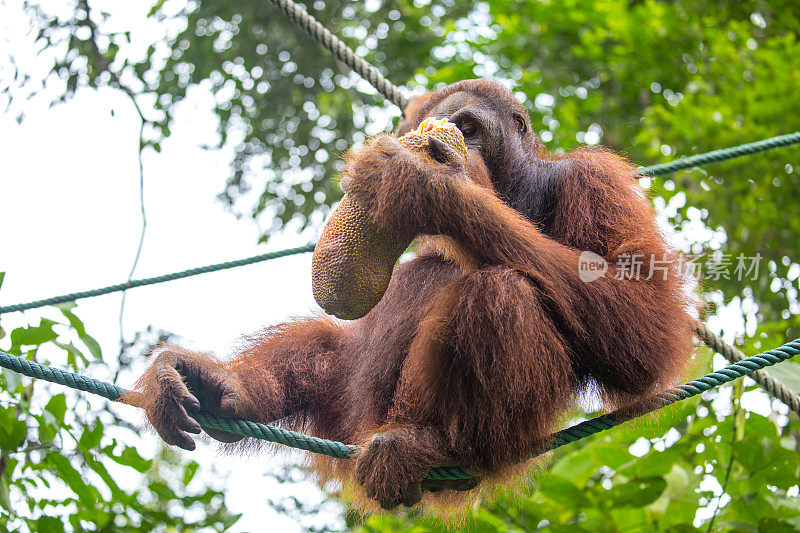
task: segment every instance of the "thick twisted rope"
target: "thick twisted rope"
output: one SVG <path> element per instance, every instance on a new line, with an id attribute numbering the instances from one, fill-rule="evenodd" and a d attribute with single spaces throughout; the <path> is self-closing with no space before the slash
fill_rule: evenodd
<path id="1" fill-rule="evenodd" d="M 164 282 L 210 272 L 237 267 L 286 256 L 314 251 L 314 244 L 306 246 L 267 253 L 239 260 L 230 261 L 169 274 L 127 282 L 87 291 L 77 292 L 30 302 L 5 306 L 0 306 L 0 314 L 15 311 L 21 311 L 126 290 L 132 288 Z M 789 145 L 800 142 L 800 131 L 792 134 L 784 135 L 765 140 L 680 159 L 671 163 L 638 168 L 637 172 L 644 175 L 659 175 L 711 161 L 719 161 Z M 278 0 L 271 0 L 277 5 L 285 3 Z"/>
<path id="2" fill-rule="evenodd" d="M 355 453 L 357 447 L 304 435 L 296 432 L 277 427 L 234 418 L 219 417 L 209 412 L 187 409 L 187 413 L 204 426 L 228 431 L 242 435 L 285 445 L 338 458 L 346 458 Z M 43 380 L 101 396 L 112 401 L 122 401 L 125 395 L 135 396 L 135 393 L 109 383 L 24 359 L 22 357 L 0 352 L 0 367 L 4 367 L 23 375 Z"/>
<path id="3" fill-rule="evenodd" d="M 159 283 L 210 272 L 237 267 L 286 256 L 313 251 L 314 244 L 303 247 L 283 250 L 255 256 L 248 258 L 195 268 L 170 274 L 136 280 L 92 290 L 72 293 L 31 302 L 6 306 L 0 306 L 0 314 L 7 312 L 20 311 L 68 302 L 125 290 L 136 287 Z M 756 381 L 770 394 L 782 401 L 792 410 L 800 415 L 800 397 L 771 375 L 764 371 L 757 371 L 751 377 Z M 700 322 L 696 322 L 695 331 L 707 346 L 725 357 L 732 362 L 737 362 L 746 357 L 740 350 L 724 342 L 722 338 L 710 331 Z"/>
<path id="4" fill-rule="evenodd" d="M 333 54 L 337 58 L 369 83 L 380 93 L 403 111 L 408 103 L 408 99 L 400 93 L 397 87 L 389 81 L 372 65 L 355 54 L 355 52 L 313 17 L 305 11 L 304 7 L 291 0 L 270 0 L 273 5 L 314 39 Z"/>
<path id="5" fill-rule="evenodd" d="M 749 357 L 745 357 L 739 361 L 731 364 L 724 368 L 687 383 L 678 386 L 656 396 L 656 406 L 636 414 L 626 414 L 622 415 L 613 412 L 581 423 L 556 433 L 553 449 L 568 443 L 576 441 L 585 437 L 611 428 L 641 415 L 702 393 L 744 376 L 789 359 L 800 353 L 800 339 L 796 339 L 777 348 Z"/>
<path id="6" fill-rule="evenodd" d="M 135 280 L 86 291 L 76 292 L 35 301 L 5 306 L 0 306 L 0 314 L 8 312 L 20 311 L 74 301 L 78 299 L 93 297 L 143 286 L 170 281 L 192 276 L 238 267 L 303 253 L 313 252 L 315 244 L 310 244 L 305 246 L 270 252 L 242 259 L 224 262 L 153 277 Z"/>
<path id="7" fill-rule="evenodd" d="M 687 157 L 666 163 L 637 168 L 637 173 L 641 175 L 658 176 L 684 169 L 702 165 L 707 163 L 718 162 L 766 151 L 773 149 L 800 143 L 800 132 L 795 132 L 758 141 Z"/>
<path id="8" fill-rule="evenodd" d="M 613 412 L 583 422 L 553 434 L 547 447 L 535 450 L 534 455 L 571 443 L 616 426 L 624 422 L 673 403 L 696 395 L 746 375 L 788 359 L 800 353 L 800 338 L 778 348 L 753 356 L 745 358 L 722 369 L 658 395 L 641 410 L 636 412 Z M 235 418 L 222 417 L 203 411 L 187 410 L 188 414 L 201 425 L 333 457 L 349 459 L 360 449 L 356 446 L 310 436 L 278 427 Z M 21 374 L 67 386 L 79 390 L 99 395 L 113 401 L 118 401 L 129 392 L 115 385 L 30 361 L 20 357 L 0 352 L 0 366 L 13 370 Z M 431 479 L 462 479 L 473 477 L 473 473 L 463 467 L 437 467 L 430 470 L 427 477 Z"/>
<path id="9" fill-rule="evenodd" d="M 403 111 L 409 101 L 399 91 L 397 87 L 389 81 L 372 65 L 355 54 L 356 53 L 306 11 L 304 7 L 291 0 L 270 0 L 274 6 L 342 62 L 368 82 L 380 93 Z M 661 175 L 711 162 L 717 162 L 794 144 L 800 142 L 800 131 L 759 141 L 688 157 L 668 163 L 637 168 L 639 174 L 652 176 Z"/>
<path id="10" fill-rule="evenodd" d="M 763 370 L 758 370 L 749 375 L 753 379 L 767 392 L 787 405 L 791 410 L 800 415 L 800 397 L 782 383 L 767 372 Z M 696 332 L 706 345 L 716 352 L 722 355 L 728 360 L 732 362 L 738 362 L 748 358 L 745 354 L 735 347 L 728 344 L 719 336 L 711 331 L 701 322 L 697 321 L 694 327 Z"/>

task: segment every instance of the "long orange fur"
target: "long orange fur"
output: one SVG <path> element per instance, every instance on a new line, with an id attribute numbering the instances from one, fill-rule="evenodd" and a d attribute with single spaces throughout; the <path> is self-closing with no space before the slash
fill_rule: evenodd
<path id="1" fill-rule="evenodd" d="M 691 355 L 691 300 L 674 262 L 657 274 L 645 262 L 638 280 L 615 276 L 614 263 L 627 254 L 671 259 L 675 256 L 657 227 L 650 204 L 633 177 L 633 167 L 621 157 L 604 149 L 584 148 L 563 156 L 545 153 L 522 107 L 502 85 L 483 80 L 466 80 L 417 99 L 402 128 L 413 128 L 425 117 L 472 110 L 483 119 L 489 140 L 470 147 L 467 166 L 410 153 L 392 135 L 380 135 L 346 157 L 349 192 L 370 209 L 375 223 L 403 237 L 425 236 L 418 257 L 396 267 L 390 286 L 380 303 L 364 318 L 346 324 L 321 316 L 291 321 L 254 334 L 230 360 L 222 362 L 174 347 L 161 347 L 157 358 L 136 386 L 150 421 L 166 442 L 191 448 L 184 411 L 186 386 L 204 408 L 262 422 L 275 422 L 322 437 L 366 446 L 354 462 L 320 458 L 314 462 L 323 477 L 344 480 L 362 509 L 414 504 L 427 488 L 423 503 L 449 513 L 460 500 L 452 489 L 467 490 L 471 484 L 419 484 L 428 468 L 441 464 L 462 464 L 491 479 L 514 470 L 515 464 L 557 429 L 583 387 L 596 386 L 610 407 L 629 406 L 676 383 Z M 579 277 L 578 258 L 581 251 L 593 251 L 613 265 L 607 275 L 588 284 Z M 211 432 L 222 441 L 236 441 L 237 436 Z"/>

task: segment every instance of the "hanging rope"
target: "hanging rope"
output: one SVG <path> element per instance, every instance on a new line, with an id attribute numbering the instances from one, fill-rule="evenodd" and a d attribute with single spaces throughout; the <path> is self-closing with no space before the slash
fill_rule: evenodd
<path id="1" fill-rule="evenodd" d="M 189 269 L 179 272 L 131 281 L 91 290 L 66 294 L 35 301 L 5 306 L 0 306 L 0 314 L 16 311 L 22 311 L 106 294 L 216 271 L 243 266 L 278 258 L 313 251 L 315 244 L 310 244 L 306 246 L 271 252 L 242 259 Z M 711 161 L 719 161 L 790 145 L 800 143 L 800 131 L 760 141 L 689 157 L 666 164 L 653 165 L 648 167 L 639 167 L 638 172 L 645 175 L 659 175 Z M 273 0 L 273 3 L 281 3 L 277 0 Z"/>
<path id="2" fill-rule="evenodd" d="M 750 373 L 769 392 L 783 401 L 793 410 L 800 413 L 800 398 L 765 372 L 764 368 L 786 360 L 800 353 L 800 338 L 778 348 L 750 357 L 729 345 L 698 322 L 695 330 L 707 345 L 735 363 L 656 396 L 653 406 L 635 414 L 614 412 L 588 420 L 553 434 L 548 448 L 534 451 L 536 455 L 614 427 L 624 422 L 681 400 L 686 399 Z M 274 426 L 234 418 L 220 417 L 207 412 L 187 409 L 188 414 L 201 425 L 337 458 L 351 458 L 360 448 L 339 442 L 313 437 Z M 291 0 L 269 0 L 283 13 L 352 70 L 358 74 L 403 111 L 408 101 L 376 68 L 360 57 L 300 6 Z M 76 300 L 259 262 L 280 257 L 313 251 L 314 244 L 303 247 L 284 250 L 150 278 L 134 280 L 102 288 L 58 296 L 27 303 L 0 307 L 0 313 L 30 309 Z M 115 385 L 30 361 L 0 351 L 0 365 L 22 374 L 99 395 L 113 401 L 119 401 L 128 391 Z M 717 162 L 800 143 L 800 131 L 790 134 L 688 157 L 668 163 L 637 168 L 639 174 L 656 176 L 712 162 Z M 473 473 L 462 467 L 436 467 L 429 472 L 428 479 L 460 479 L 472 477 Z"/>
<path id="3" fill-rule="evenodd" d="M 705 153 L 686 157 L 663 164 L 658 164 L 645 167 L 639 167 L 637 170 L 640 175 L 658 176 L 708 163 L 724 161 L 773 149 L 792 145 L 800 143 L 800 131 L 788 134 L 782 135 L 755 142 L 740 145 L 728 148 L 720 149 Z"/>
<path id="4" fill-rule="evenodd" d="M 599 416 L 553 434 L 548 447 L 534 451 L 534 456 L 614 427 L 622 423 L 673 403 L 696 395 L 753 372 L 786 360 L 800 353 L 800 338 L 779 347 L 751 357 L 747 357 L 720 370 L 665 392 L 655 397 L 656 402 L 647 402 L 648 407 L 639 412 L 622 414 L 615 412 Z M 310 436 L 282 428 L 240 419 L 217 416 L 208 412 L 187 409 L 187 413 L 202 426 L 208 427 L 296 448 L 337 458 L 349 459 L 360 449 L 356 446 Z M 21 357 L 0 352 L 0 366 L 7 368 L 24 375 L 67 386 L 74 389 L 96 394 L 113 401 L 119 401 L 128 391 L 112 384 L 27 360 Z M 431 479 L 461 479 L 473 477 L 473 473 L 462 467 L 435 467 L 426 476 Z"/>
<path id="5" fill-rule="evenodd" d="M 273 5 L 314 39 L 333 54 L 338 59 L 372 85 L 382 95 L 403 111 L 409 101 L 400 93 L 397 87 L 389 81 L 372 65 L 355 54 L 355 52 L 313 17 L 305 11 L 304 7 L 291 0 L 270 0 Z"/>
<path id="6" fill-rule="evenodd" d="M 206 273 L 239 267 L 265 261 L 303 253 L 313 252 L 315 244 L 310 244 L 305 246 L 270 252 L 242 259 L 224 262 L 153 277 L 135 280 L 86 291 L 76 292 L 35 301 L 5 306 L 0 306 L 0 314 L 10 312 L 21 311 L 103 295 L 133 288 L 170 281 Z"/>
<path id="7" fill-rule="evenodd" d="M 800 415 L 800 397 L 778 380 L 764 370 L 757 370 L 750 375 L 764 390 L 787 405 L 791 410 Z M 728 360 L 732 362 L 740 362 L 748 357 L 738 349 L 724 342 L 724 340 L 716 334 L 712 332 L 701 322 L 697 321 L 695 324 L 695 331 L 707 346 L 716 352 L 722 355 Z"/>
<path id="8" fill-rule="evenodd" d="M 291 0 L 270 0 L 272 4 L 310 36 L 332 53 L 338 59 L 368 82 L 380 93 L 402 111 L 409 101 L 399 92 L 398 88 L 387 79 L 372 65 L 360 57 L 342 41 L 306 11 L 304 7 Z M 657 176 L 712 162 L 718 162 L 794 144 L 800 143 L 800 131 L 730 148 L 721 149 L 680 159 L 669 163 L 654 165 L 637 169 L 641 175 Z"/>
<path id="9" fill-rule="evenodd" d="M 26 303 L 0 306 L 0 314 L 17 311 L 22 311 L 122 291 L 133 288 L 165 282 L 201 274 L 243 266 L 274 259 L 313 251 L 315 244 L 310 244 L 305 246 L 266 253 L 238 260 L 224 262 L 153 277 L 130 281 L 101 288 L 51 297 Z M 659 175 L 713 161 L 720 161 L 799 143 L 800 143 L 800 132 L 794 133 L 684 158 L 670 163 L 638 168 L 639 173 L 646 175 Z M 752 377 L 771 394 L 781 400 L 794 411 L 800 414 L 800 398 L 779 381 L 765 372 L 759 372 Z M 705 344 L 734 362 L 745 356 L 734 347 L 727 344 L 719 337 L 707 330 L 704 325 L 698 323 L 696 331 Z"/>

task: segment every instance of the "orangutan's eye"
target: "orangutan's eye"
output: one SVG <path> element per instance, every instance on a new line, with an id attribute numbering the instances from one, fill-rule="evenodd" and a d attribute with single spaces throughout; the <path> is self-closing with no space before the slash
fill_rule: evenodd
<path id="1" fill-rule="evenodd" d="M 471 120 L 464 120 L 459 123 L 459 128 L 465 138 L 470 138 L 477 134 L 478 129 L 476 123 Z"/>

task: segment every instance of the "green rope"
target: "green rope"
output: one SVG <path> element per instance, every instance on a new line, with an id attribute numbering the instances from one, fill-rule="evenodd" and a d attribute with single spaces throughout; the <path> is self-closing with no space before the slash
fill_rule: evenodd
<path id="1" fill-rule="evenodd" d="M 247 258 L 219 263 L 158 276 L 135 280 L 86 291 L 71 293 L 30 302 L 5 306 L 0 306 L 0 314 L 15 311 L 22 311 L 61 303 L 70 302 L 80 299 L 98 296 L 142 286 L 165 282 L 202 274 L 243 266 L 265 261 L 303 253 L 313 252 L 315 244 L 310 244 L 305 246 L 281 250 L 253 256 Z"/>
<path id="2" fill-rule="evenodd" d="M 97 289 L 67 294 L 30 302 L 5 306 L 0 306 L 0 314 L 16 311 L 22 311 L 106 294 L 187 277 L 251 264 L 286 256 L 314 251 L 314 243 L 306 246 L 267 253 L 239 260 L 225 262 L 154 277 L 130 281 Z M 800 131 L 790 134 L 688 157 L 665 164 L 661 164 L 638 168 L 637 172 L 644 175 L 656 176 L 710 162 L 720 161 L 790 145 L 800 143 Z"/>
<path id="3" fill-rule="evenodd" d="M 800 415 L 800 396 L 794 392 L 765 370 L 759 370 L 748 376 L 753 379 L 769 394 L 778 399 L 786 405 L 794 412 Z M 697 320 L 694 325 L 694 330 L 702 341 L 714 351 L 720 354 L 731 362 L 737 362 L 747 357 L 743 352 L 735 347 L 728 344 L 718 335 L 710 331 L 705 324 Z"/>
<path id="4" fill-rule="evenodd" d="M 782 135 L 755 142 L 740 145 L 728 148 L 720 149 L 705 153 L 686 157 L 663 164 L 658 164 L 645 167 L 638 167 L 637 172 L 642 175 L 658 176 L 684 169 L 702 165 L 707 163 L 718 162 L 756 153 L 800 143 L 800 131 L 788 134 Z"/>
<path id="5" fill-rule="evenodd" d="M 687 383 L 680 385 L 656 396 L 658 406 L 636 415 L 628 414 L 621 416 L 614 412 L 591 419 L 561 431 L 555 434 L 553 449 L 611 428 L 644 414 L 702 393 L 746 375 L 789 359 L 800 353 L 800 339 L 796 339 L 777 348 L 743 359 L 724 368 Z"/>
<path id="6" fill-rule="evenodd" d="M 270 0 L 273 5 L 314 39 L 333 54 L 338 59 L 368 82 L 380 93 L 403 111 L 408 102 L 395 85 L 390 82 L 372 65 L 355 54 L 356 53 L 306 11 L 304 7 L 291 0 Z M 654 176 L 661 175 L 711 162 L 717 162 L 793 144 L 800 142 L 800 131 L 790 134 L 688 157 L 668 163 L 654 165 L 637 169 L 640 174 Z"/>
<path id="7" fill-rule="evenodd" d="M 596 417 L 555 433 L 547 447 L 535 450 L 534 455 L 557 448 L 614 427 L 624 422 L 673 403 L 696 395 L 753 372 L 788 359 L 800 353 L 800 338 L 776 348 L 747 358 L 656 396 L 655 405 L 635 414 L 614 412 Z M 282 428 L 240 419 L 217 416 L 205 411 L 186 410 L 200 425 L 337 458 L 349 459 L 358 451 L 358 447 L 339 442 L 310 436 Z M 113 401 L 118 401 L 127 391 L 115 385 L 30 361 L 18 356 L 0 352 L 0 366 L 7 368 L 24 375 L 67 386 L 79 390 L 99 395 Z M 430 470 L 427 477 L 431 479 L 463 479 L 475 475 L 464 467 L 437 467 Z"/>
<path id="8" fill-rule="evenodd" d="M 409 100 L 401 94 L 396 86 L 390 82 L 372 65 L 355 54 L 355 52 L 313 17 L 305 11 L 304 7 L 291 0 L 270 0 L 274 6 L 295 23 L 309 35 L 333 54 L 338 59 L 372 85 L 382 95 L 403 111 Z"/>
<path id="9" fill-rule="evenodd" d="M 800 352 L 800 338 L 775 349 L 742 360 L 657 396 L 656 406 L 635 415 L 611 413 L 588 420 L 554 434 L 549 447 L 533 452 L 539 454 L 614 427 L 643 414 L 701 393 L 738 378 L 790 358 Z M 204 411 L 186 410 L 201 425 L 337 458 L 350 458 L 358 451 L 358 447 L 334 441 L 314 437 L 274 426 L 234 418 L 220 417 Z M 360 57 L 300 6 L 291 0 L 270 0 L 274 5 L 350 68 L 371 84 L 374 88 L 402 110 L 409 101 L 378 70 Z M 281 257 L 313 251 L 314 244 L 302 247 L 272 252 L 251 257 L 118 284 L 91 290 L 67 294 L 26 303 L 0 307 L 0 313 L 26 310 L 178 279 L 195 275 L 242 266 Z M 115 385 L 30 361 L 0 351 L 0 365 L 22 374 L 98 395 L 117 402 L 127 391 Z M 638 174 L 654 176 L 661 175 L 711 162 L 717 162 L 800 143 L 800 131 L 790 134 L 688 157 L 668 163 L 637 168 Z M 462 479 L 472 477 L 473 473 L 462 467 L 436 467 L 429 472 L 428 479 Z M 713 347 L 710 340 L 704 338 L 705 342 Z"/>

